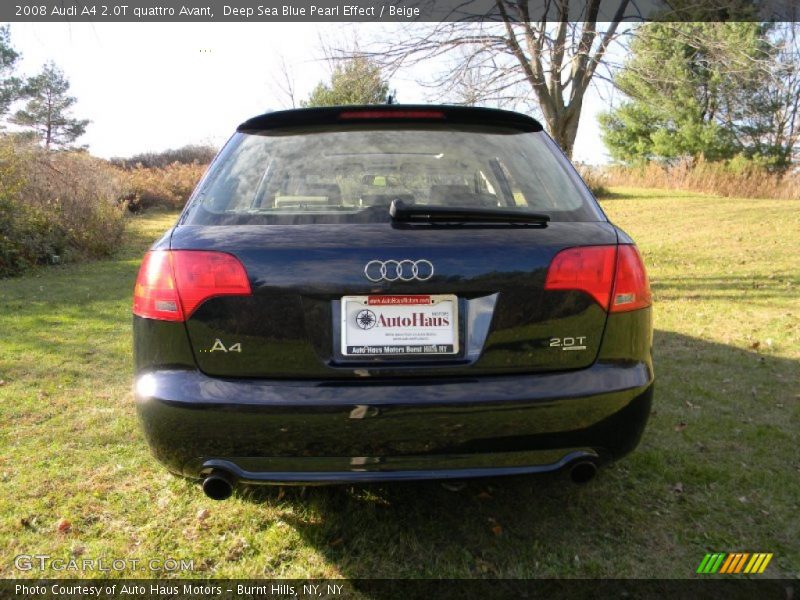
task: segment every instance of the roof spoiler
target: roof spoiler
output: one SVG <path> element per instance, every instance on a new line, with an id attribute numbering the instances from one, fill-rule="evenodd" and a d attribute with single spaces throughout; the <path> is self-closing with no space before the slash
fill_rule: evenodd
<path id="1" fill-rule="evenodd" d="M 490 108 L 440 105 L 415 105 L 388 104 L 384 105 L 359 105 L 295 109 L 266 113 L 252 118 L 239 125 L 237 132 L 255 132 L 279 128 L 354 124 L 359 123 L 396 123 L 401 122 L 466 124 L 513 128 L 521 131 L 534 132 L 542 131 L 542 126 L 536 119 L 516 112 Z"/>

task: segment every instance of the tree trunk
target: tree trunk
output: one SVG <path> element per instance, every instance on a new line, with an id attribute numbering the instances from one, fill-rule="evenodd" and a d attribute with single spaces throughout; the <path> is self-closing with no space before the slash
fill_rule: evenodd
<path id="1" fill-rule="evenodd" d="M 568 108 L 556 113 L 545 114 L 545 125 L 548 132 L 554 140 L 561 148 L 567 157 L 572 160 L 573 151 L 581 113 L 582 98 L 575 98 Z"/>
<path id="2" fill-rule="evenodd" d="M 52 95 L 48 88 L 47 97 L 47 106 L 48 106 L 46 127 L 45 148 L 49 151 L 52 139 L 52 122 L 53 102 Z"/>

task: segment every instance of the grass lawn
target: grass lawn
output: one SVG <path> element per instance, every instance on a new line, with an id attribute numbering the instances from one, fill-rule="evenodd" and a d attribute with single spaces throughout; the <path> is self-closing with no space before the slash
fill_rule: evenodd
<path id="1" fill-rule="evenodd" d="M 239 493 L 223 504 L 207 500 L 196 484 L 171 476 L 152 459 L 138 426 L 131 394 L 130 300 L 141 252 L 175 219 L 171 213 L 132 217 L 127 240 L 114 260 L 44 269 L 0 285 L 0 577 L 76 577 L 75 571 L 19 572 L 12 563 L 17 554 L 48 554 L 55 558 L 191 558 L 197 577 L 690 577 L 707 551 L 774 552 L 768 575 L 797 577 L 800 570 L 800 453 L 797 446 L 800 427 L 800 203 L 794 201 L 730 199 L 652 190 L 617 190 L 603 205 L 611 218 L 637 239 L 650 273 L 655 297 L 655 358 L 658 379 L 654 412 L 639 449 L 582 488 L 556 476 L 471 481 L 458 493 L 432 483 L 316 488 L 263 488 Z"/>

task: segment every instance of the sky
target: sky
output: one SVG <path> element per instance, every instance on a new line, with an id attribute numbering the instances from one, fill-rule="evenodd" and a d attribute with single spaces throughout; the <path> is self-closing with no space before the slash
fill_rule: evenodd
<path id="1" fill-rule="evenodd" d="M 15 23 L 11 24 L 11 45 L 23 55 L 17 71 L 24 76 L 36 74 L 46 61 L 53 60 L 65 73 L 71 84 L 70 93 L 78 99 L 73 111 L 75 117 L 92 120 L 85 135 L 78 141 L 102 158 L 125 157 L 144 152 L 156 152 L 189 144 L 222 145 L 240 122 L 265 111 L 291 107 L 278 86 L 283 61 L 294 79 L 297 98 L 305 98 L 320 80 L 329 80 L 330 66 L 324 59 L 320 40 L 340 37 L 348 27 L 356 28 L 360 42 L 382 34 L 386 25 L 332 23 Z M 585 99 L 573 159 L 590 164 L 601 164 L 609 160 L 599 134 L 596 115 L 607 108 L 606 94 L 592 88 Z M 402 72 L 389 81 L 401 103 L 428 102 L 430 91 L 415 82 L 429 76 L 438 65 L 424 64 Z"/>

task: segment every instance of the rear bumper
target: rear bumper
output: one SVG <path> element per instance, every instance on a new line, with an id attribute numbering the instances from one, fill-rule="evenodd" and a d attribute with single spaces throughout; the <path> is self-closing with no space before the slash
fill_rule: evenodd
<path id="1" fill-rule="evenodd" d="M 649 414 L 653 390 L 653 373 L 648 363 L 600 363 L 579 371 L 546 374 L 407 381 L 357 381 L 339 382 L 235 380 L 212 378 L 192 370 L 161 370 L 138 375 L 135 386 L 137 409 L 149 443 L 156 457 L 175 473 L 197 478 L 217 467 L 246 483 L 310 483 L 467 477 L 552 471 L 583 459 L 601 462 L 621 457 L 637 445 Z"/>

